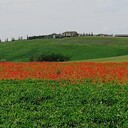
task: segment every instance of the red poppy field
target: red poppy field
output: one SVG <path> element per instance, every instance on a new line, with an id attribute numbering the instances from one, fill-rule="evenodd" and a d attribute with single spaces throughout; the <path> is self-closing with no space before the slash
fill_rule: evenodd
<path id="1" fill-rule="evenodd" d="M 90 63 L 85 62 L 81 62 L 75 63 L 77 62 L 63 63 L 49 62 L 39 63 L 33 62 L 35 63 L 16 63 L 11 62 L 7 63 L 0 63 L 0 80 L 20 80 L 31 79 L 50 80 L 58 80 L 62 81 L 63 80 L 67 80 L 73 82 L 81 82 L 87 79 L 92 81 L 93 82 L 104 82 L 106 83 L 111 82 L 126 83 L 127 85 L 128 81 L 128 62 L 118 63 L 96 63 L 88 62 Z"/>

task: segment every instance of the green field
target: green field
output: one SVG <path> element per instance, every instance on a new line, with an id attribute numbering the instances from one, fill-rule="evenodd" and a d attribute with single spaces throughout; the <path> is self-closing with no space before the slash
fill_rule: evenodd
<path id="1" fill-rule="evenodd" d="M 73 84 L 66 82 L 60 86 L 59 82 L 51 81 L 43 81 L 35 80 L 37 81 L 29 80 L 27 81 L 0 81 L 0 128 L 127 128 L 128 126 L 128 86 L 124 85 L 110 84 L 104 84 L 102 83 L 98 84 L 94 84 L 89 82 L 85 82 L 80 84 Z"/>
<path id="2" fill-rule="evenodd" d="M 71 56 L 71 60 L 73 61 L 78 60 L 86 60 L 100 58 L 112 57 L 128 55 L 128 38 L 124 38 L 106 37 L 75 37 L 71 38 L 53 39 L 44 39 L 32 40 L 28 40 L 9 42 L 1 43 L 0 46 L 0 57 L 1 59 L 5 59 L 8 61 L 29 61 L 30 56 L 36 53 L 62 53 L 62 54 Z"/>
<path id="3" fill-rule="evenodd" d="M 82 60 L 81 61 L 94 62 L 127 62 L 128 60 L 128 55 L 123 56 L 111 57 L 102 58 L 96 59 Z"/>

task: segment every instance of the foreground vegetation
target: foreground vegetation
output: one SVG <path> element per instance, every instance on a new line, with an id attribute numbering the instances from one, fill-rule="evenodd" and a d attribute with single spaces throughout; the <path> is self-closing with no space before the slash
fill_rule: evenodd
<path id="1" fill-rule="evenodd" d="M 108 37 L 88 37 L 84 36 L 86 37 L 75 37 L 71 38 L 53 39 L 48 39 L 30 40 L 26 40 L 10 42 L 0 43 L 0 59 L 9 61 L 29 61 L 29 58 L 34 54 L 39 53 L 43 54 L 52 53 L 57 53 L 62 54 L 66 56 L 71 56 L 71 59 L 72 61 L 77 60 L 83 60 L 100 58 L 113 57 L 125 55 L 128 55 L 128 38 L 124 38 Z"/>
<path id="2" fill-rule="evenodd" d="M 128 101 L 128 86 L 126 85 L 109 84 L 97 83 L 93 83 L 86 81 L 80 84 L 75 83 L 75 84 L 69 83 L 71 82 L 66 81 L 60 84 L 60 81 L 42 81 L 38 80 L 12 81 L 7 80 L 5 81 L 0 81 L 0 122 L 0 127 L 3 128 L 36 128 L 36 127 L 40 128 L 44 127 L 65 128 L 77 127 L 78 128 L 84 127 L 89 128 L 128 128 L 128 105 L 127 107 Z"/>

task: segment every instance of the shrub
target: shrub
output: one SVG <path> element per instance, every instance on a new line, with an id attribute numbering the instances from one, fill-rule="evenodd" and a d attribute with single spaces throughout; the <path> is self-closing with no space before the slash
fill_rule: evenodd
<path id="1" fill-rule="evenodd" d="M 52 54 L 34 54 L 34 55 L 30 57 L 30 61 L 41 62 L 45 61 L 48 62 L 59 62 L 70 61 L 70 56 L 66 56 L 61 54 L 50 53 Z"/>

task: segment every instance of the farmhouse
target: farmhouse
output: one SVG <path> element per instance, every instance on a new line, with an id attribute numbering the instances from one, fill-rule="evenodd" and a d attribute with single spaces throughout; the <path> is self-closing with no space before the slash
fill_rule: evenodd
<path id="1" fill-rule="evenodd" d="M 95 36 L 107 37 L 112 37 L 114 35 L 106 34 L 98 34 Z"/>
<path id="2" fill-rule="evenodd" d="M 67 37 L 74 37 L 78 36 L 78 33 L 75 31 L 67 31 L 63 33 L 62 32 L 62 36 Z"/>
<path id="3" fill-rule="evenodd" d="M 118 34 L 116 35 L 114 36 L 116 37 L 128 37 L 128 34 Z"/>

